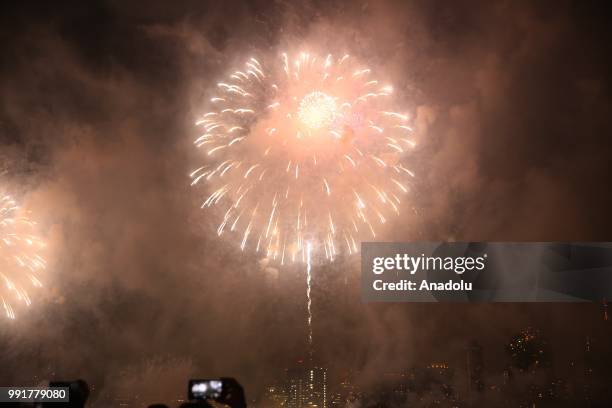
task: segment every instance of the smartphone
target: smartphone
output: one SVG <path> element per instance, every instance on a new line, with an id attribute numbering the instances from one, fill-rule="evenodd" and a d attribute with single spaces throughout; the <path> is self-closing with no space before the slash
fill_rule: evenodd
<path id="1" fill-rule="evenodd" d="M 221 395 L 223 388 L 223 384 L 222 380 L 218 379 L 193 379 L 189 381 L 188 390 L 188 400 L 213 400 L 218 399 Z"/>

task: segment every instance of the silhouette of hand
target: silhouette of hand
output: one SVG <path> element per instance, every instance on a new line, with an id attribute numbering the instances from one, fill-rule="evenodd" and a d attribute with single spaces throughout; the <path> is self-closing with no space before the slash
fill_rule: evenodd
<path id="1" fill-rule="evenodd" d="M 231 408 L 246 408 L 246 404 L 244 391 L 242 386 L 233 378 L 220 378 L 223 382 L 223 390 L 221 396 L 216 400 L 219 402 L 227 405 Z"/>

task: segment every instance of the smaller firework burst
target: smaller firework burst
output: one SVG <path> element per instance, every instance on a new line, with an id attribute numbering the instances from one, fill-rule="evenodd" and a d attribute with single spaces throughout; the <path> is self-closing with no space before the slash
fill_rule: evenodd
<path id="1" fill-rule="evenodd" d="M 29 306 L 32 302 L 30 293 L 32 288 L 42 288 L 41 276 L 46 266 L 46 261 L 40 254 L 47 244 L 35 233 L 36 223 L 28 218 L 26 213 L 10 195 L 2 194 L 0 201 L 0 303 L 4 310 L 6 316 L 10 319 L 16 319 L 16 308 L 20 305 Z"/>

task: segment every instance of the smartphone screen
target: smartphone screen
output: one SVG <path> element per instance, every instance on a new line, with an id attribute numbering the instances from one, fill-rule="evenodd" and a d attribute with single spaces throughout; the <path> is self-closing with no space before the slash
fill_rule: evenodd
<path id="1" fill-rule="evenodd" d="M 199 400 L 212 399 L 216 399 L 220 397 L 222 392 L 223 384 L 220 379 L 205 379 L 201 380 L 189 380 L 188 398 L 191 400 L 197 399 Z"/>

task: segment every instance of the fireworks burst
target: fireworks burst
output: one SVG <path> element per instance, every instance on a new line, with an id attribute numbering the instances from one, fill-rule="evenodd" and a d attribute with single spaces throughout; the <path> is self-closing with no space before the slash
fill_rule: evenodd
<path id="1" fill-rule="evenodd" d="M 205 156 L 205 164 L 191 173 L 192 186 L 204 181 L 208 188 L 202 208 L 216 206 L 223 210 L 216 234 L 234 236 L 243 251 L 248 246 L 283 264 L 296 261 L 310 262 L 310 251 L 320 259 L 332 260 L 342 251 L 352 254 L 359 251 L 360 240 L 376 238 L 378 226 L 399 214 L 403 198 L 409 190 L 409 181 L 414 175 L 401 160 L 414 145 L 409 115 L 393 110 L 393 88 L 373 78 L 371 70 L 347 55 L 337 59 L 329 55 L 323 59 L 304 52 L 291 60 L 287 54 L 267 64 L 250 57 L 243 70 L 232 73 L 227 81 L 218 84 L 218 92 L 210 101 L 214 108 L 202 116 L 196 123 L 203 131 L 194 143 Z"/>
<path id="2" fill-rule="evenodd" d="M 39 276 L 45 268 L 46 262 L 38 253 L 45 247 L 44 241 L 34 234 L 35 223 L 22 214 L 23 212 L 11 196 L 4 195 L 0 200 L 0 302 L 8 318 L 15 319 L 16 315 L 15 308 L 19 304 L 28 306 L 32 303 L 28 289 L 43 287 Z"/>

